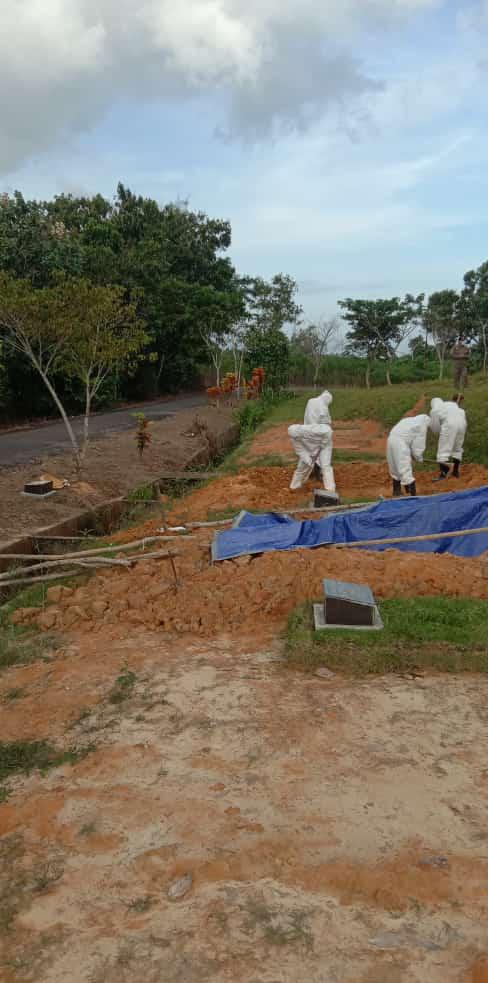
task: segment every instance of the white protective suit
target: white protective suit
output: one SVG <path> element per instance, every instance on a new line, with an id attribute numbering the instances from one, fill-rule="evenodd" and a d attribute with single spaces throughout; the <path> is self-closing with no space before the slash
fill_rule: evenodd
<path id="1" fill-rule="evenodd" d="M 390 475 L 393 480 L 400 481 L 403 486 L 410 486 L 414 480 L 412 465 L 412 458 L 422 463 L 430 421 L 429 415 L 423 414 L 412 417 L 406 417 L 393 427 L 389 435 L 387 443 L 387 461 Z"/>
<path id="2" fill-rule="evenodd" d="M 333 435 L 331 427 L 325 424 L 317 424 L 309 426 L 299 425 L 292 425 L 287 429 L 295 451 L 299 459 L 290 487 L 291 490 L 297 490 L 307 481 L 316 463 L 318 463 L 321 469 L 324 488 L 328 491 L 335 492 L 336 488 L 333 469 L 331 465 L 333 445 Z"/>
<path id="3" fill-rule="evenodd" d="M 325 391 L 318 397 L 311 398 L 308 402 L 305 409 L 304 422 L 304 426 L 321 425 L 330 425 L 332 424 L 329 408 L 333 398 L 329 391 Z"/>
<path id="4" fill-rule="evenodd" d="M 462 461 L 464 440 L 467 428 L 466 412 L 453 401 L 444 401 L 439 398 L 434 398 L 431 403 L 430 426 L 434 433 L 439 434 L 437 460 L 438 464 L 448 464 L 451 458 Z"/>

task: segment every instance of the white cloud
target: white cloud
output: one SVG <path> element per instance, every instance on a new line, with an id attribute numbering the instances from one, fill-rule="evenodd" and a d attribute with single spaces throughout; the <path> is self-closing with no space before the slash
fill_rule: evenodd
<path id="1" fill-rule="evenodd" d="M 63 139 L 93 125 L 111 104 L 128 94 L 141 98 L 175 98 L 189 91 L 223 90 L 230 98 L 229 130 L 261 136 L 277 123 L 286 127 L 303 126 L 332 104 L 343 106 L 375 85 L 360 70 L 361 30 L 369 25 L 389 25 L 439 4 L 440 0 L 308 0 L 172 0 L 5 0 L 2 9 L 0 44 L 0 170 L 8 172 L 25 159 Z"/>

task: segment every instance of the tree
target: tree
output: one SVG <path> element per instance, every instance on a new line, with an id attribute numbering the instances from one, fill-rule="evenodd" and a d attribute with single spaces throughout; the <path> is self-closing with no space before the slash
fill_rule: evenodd
<path id="1" fill-rule="evenodd" d="M 270 327 L 264 328 L 252 327 L 247 334 L 247 362 L 249 367 L 262 367 L 265 371 L 266 386 L 276 391 L 284 387 L 288 382 L 290 358 L 290 347 L 288 338 L 281 329 Z"/>
<path id="2" fill-rule="evenodd" d="M 422 300 L 407 295 L 404 301 L 396 297 L 382 300 L 356 300 L 349 298 L 339 302 L 339 306 L 345 312 L 343 316 L 352 329 L 346 336 L 348 344 L 345 351 L 366 358 L 366 386 L 370 388 L 370 374 L 373 361 L 379 359 L 386 362 L 387 383 L 391 386 L 390 365 L 401 344 L 413 328 L 416 306 Z"/>
<path id="3" fill-rule="evenodd" d="M 124 288 L 116 286 L 108 287 L 94 286 L 84 279 L 73 279 L 59 284 L 55 291 L 57 302 L 57 320 L 55 327 L 63 336 L 65 322 L 70 321 L 73 326 L 62 355 L 62 364 L 67 373 L 81 382 L 84 392 L 84 420 L 83 443 L 78 456 L 80 462 L 84 460 L 89 442 L 89 424 L 92 407 L 105 380 L 117 367 L 134 365 L 142 349 L 149 339 L 144 321 L 138 316 L 136 303 L 127 301 Z"/>
<path id="4" fill-rule="evenodd" d="M 0 269 L 18 278 L 29 280 L 36 290 L 54 287 L 60 272 L 68 278 L 84 278 L 97 287 L 123 286 L 130 296 L 137 292 L 139 312 L 147 325 L 147 358 L 140 359 L 134 372 L 123 369 L 108 377 L 103 391 L 124 397 L 141 398 L 192 384 L 197 378 L 202 362 L 208 359 L 202 333 L 209 325 L 209 305 L 232 310 L 226 328 L 240 327 L 230 343 L 237 363 L 242 367 L 245 327 L 276 328 L 295 322 L 302 310 L 296 302 L 296 283 L 281 273 L 269 280 L 238 277 L 228 254 L 231 243 L 230 223 L 190 209 L 185 201 L 161 205 L 156 200 L 138 195 L 120 183 L 113 198 L 60 195 L 49 201 L 28 201 L 18 192 L 0 199 Z M 28 409 L 32 415 L 44 410 L 41 391 L 34 392 L 31 366 L 19 353 L 10 349 L 6 354 L 7 387 L 14 400 L 23 392 L 32 402 Z M 54 378 L 56 391 L 70 412 L 82 408 L 82 400 L 67 375 Z"/>
<path id="5" fill-rule="evenodd" d="M 478 269 L 469 271 L 464 276 L 464 288 L 460 296 L 460 333 L 465 340 L 470 340 L 474 335 L 478 339 L 482 353 L 483 374 L 487 375 L 488 363 L 488 262 L 484 262 Z"/>
<path id="6" fill-rule="evenodd" d="M 136 356 L 147 339 L 143 323 L 137 316 L 134 304 L 125 303 L 123 287 L 94 287 L 86 280 L 59 280 L 56 286 L 36 290 L 28 280 L 14 278 L 5 273 L 0 273 L 0 331 L 6 346 L 25 357 L 39 374 L 60 413 L 68 434 L 76 467 L 80 468 L 88 443 L 90 414 L 92 403 L 108 373 L 116 366 Z M 85 395 L 84 440 L 81 449 L 54 380 L 58 371 L 73 376 L 83 383 Z"/>
<path id="7" fill-rule="evenodd" d="M 328 318 L 323 317 L 316 323 L 311 323 L 294 335 L 292 341 L 300 351 L 310 357 L 314 367 L 313 384 L 315 388 L 317 386 L 320 369 L 323 357 L 326 355 L 332 340 L 338 333 L 338 318 Z"/>
<path id="8" fill-rule="evenodd" d="M 249 325 L 245 315 L 236 320 L 230 327 L 228 331 L 228 343 L 233 356 L 234 368 L 234 374 L 236 378 L 236 384 L 238 391 L 241 386 L 244 361 L 247 353 Z"/>
<path id="9" fill-rule="evenodd" d="M 277 274 L 268 282 L 261 278 L 244 277 L 240 281 L 240 286 L 243 293 L 246 307 L 246 314 L 250 328 L 257 328 L 262 331 L 269 329 L 281 329 L 288 324 L 292 325 L 298 323 L 303 308 L 296 302 L 297 285 L 293 278 L 287 275 Z"/>
<path id="10" fill-rule="evenodd" d="M 78 443 L 64 406 L 53 382 L 56 372 L 63 366 L 67 347 L 73 330 L 73 322 L 69 319 L 59 319 L 58 298 L 52 288 L 46 288 L 36 291 L 28 279 L 16 279 L 6 273 L 0 273 L 0 331 L 6 348 L 26 358 L 40 376 L 59 411 L 68 434 L 74 458 L 78 465 L 80 461 Z"/>
<path id="11" fill-rule="evenodd" d="M 431 335 L 439 363 L 439 380 L 443 379 L 446 356 L 455 341 L 459 327 L 459 296 L 455 290 L 447 289 L 430 294 L 424 314 L 426 331 Z"/>

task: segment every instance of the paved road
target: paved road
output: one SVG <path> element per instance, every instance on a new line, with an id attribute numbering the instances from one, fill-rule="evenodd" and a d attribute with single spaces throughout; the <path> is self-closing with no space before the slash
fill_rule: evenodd
<path id="1" fill-rule="evenodd" d="M 70 445 L 62 421 L 35 428 L 0 434 L 0 468 L 28 464 L 47 454 L 62 453 L 70 449 Z M 207 402 L 205 394 L 195 394 L 163 401 L 141 404 L 136 407 L 103 413 L 91 417 L 90 432 L 93 437 L 103 436 L 110 432 L 118 432 L 135 428 L 134 412 L 143 412 L 150 421 L 161 420 L 180 411 L 203 405 Z M 81 435 L 83 422 L 82 416 L 72 420 L 75 431 Z"/>

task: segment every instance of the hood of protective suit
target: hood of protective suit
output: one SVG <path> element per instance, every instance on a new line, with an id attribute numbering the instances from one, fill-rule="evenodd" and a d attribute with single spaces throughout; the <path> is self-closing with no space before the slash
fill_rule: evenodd
<path id="1" fill-rule="evenodd" d="M 323 392 L 319 398 L 325 405 L 327 407 L 331 404 L 333 400 L 333 395 L 327 390 Z"/>
<path id="2" fill-rule="evenodd" d="M 439 413 L 442 409 L 444 405 L 444 401 L 442 399 L 438 398 L 433 398 L 431 402 L 431 412 L 435 413 Z"/>

